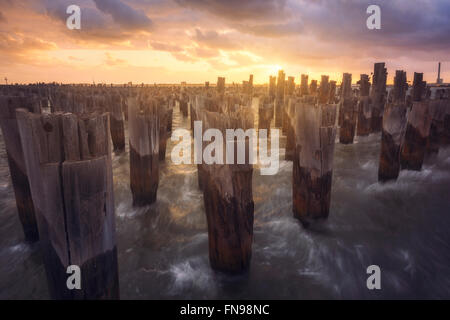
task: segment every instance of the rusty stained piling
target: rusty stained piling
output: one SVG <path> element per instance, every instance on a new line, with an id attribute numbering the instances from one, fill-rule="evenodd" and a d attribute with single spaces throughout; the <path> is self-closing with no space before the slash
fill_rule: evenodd
<path id="1" fill-rule="evenodd" d="M 394 87 L 392 92 L 391 99 L 386 105 L 383 117 L 383 122 L 381 142 L 381 148 L 378 175 L 378 181 L 385 182 L 398 179 L 400 169 L 400 154 L 401 146 L 405 131 L 406 123 L 407 106 L 405 101 L 407 87 L 406 72 L 397 69 L 394 81 Z"/>
<path id="2" fill-rule="evenodd" d="M 43 254 L 50 294 L 53 299 L 119 299 L 118 267 L 115 228 L 114 202 L 110 134 L 108 114 L 87 114 L 82 117 L 74 114 L 62 113 L 46 115 L 36 115 L 21 109 L 16 112 L 27 170 L 39 228 L 41 249 Z M 71 264 L 81 268 L 81 290 L 69 290 L 66 283 L 68 278 L 67 269 Z"/>
<path id="3" fill-rule="evenodd" d="M 382 118 L 386 101 L 386 92 L 387 70 L 385 67 L 385 63 L 375 63 L 374 66 L 373 82 L 371 94 L 372 108 L 372 115 L 371 119 L 372 125 L 371 125 L 373 133 L 380 132 L 382 128 Z"/>
<path id="4" fill-rule="evenodd" d="M 15 196 L 17 209 L 26 240 L 32 242 L 39 240 L 39 234 L 38 229 L 29 181 L 29 177 L 27 173 L 23 150 L 22 148 L 16 114 L 16 109 L 24 108 L 31 112 L 40 113 L 39 102 L 32 97 L 22 97 L 0 96 L 0 126 L 2 130 L 12 184 Z"/>
<path id="5" fill-rule="evenodd" d="M 434 105 L 430 105 L 429 101 L 424 99 L 426 88 L 426 84 L 423 80 L 423 74 L 415 73 L 414 77 L 412 101 L 412 107 L 408 110 L 406 130 L 405 135 L 404 142 L 402 146 L 400 160 L 402 169 L 419 171 L 421 170 L 427 147 L 431 124 L 433 117 L 433 109 Z"/>
<path id="6" fill-rule="evenodd" d="M 369 76 L 365 74 L 361 74 L 359 83 L 360 87 L 360 95 L 358 101 L 357 110 L 358 114 L 357 129 L 356 136 L 368 136 L 372 131 L 372 104 L 370 96 L 369 97 L 370 91 L 370 87 L 371 85 L 369 80 Z"/>
<path id="7" fill-rule="evenodd" d="M 308 226 L 314 220 L 327 218 L 329 214 L 331 194 L 332 171 L 336 130 L 334 125 L 336 110 L 335 105 L 329 105 L 324 117 L 323 107 L 320 105 L 313 105 L 306 103 L 302 103 L 296 110 L 295 129 L 296 145 L 294 158 L 293 171 L 293 209 L 294 217 L 300 220 L 304 226 Z"/>
<path id="8" fill-rule="evenodd" d="M 249 140 L 227 140 L 225 130 L 241 128 L 245 130 L 253 127 L 253 118 L 248 109 L 240 108 L 231 114 L 226 115 L 208 111 L 202 112 L 202 120 L 204 129 L 215 128 L 220 130 L 224 138 L 224 145 L 232 143 L 234 150 L 235 164 L 211 164 L 205 166 L 205 187 L 203 187 L 205 211 L 207 219 L 209 243 L 209 260 L 213 269 L 228 273 L 241 273 L 249 268 L 251 259 L 253 235 L 254 205 L 252 191 L 252 181 L 253 167 L 247 155 L 244 164 L 236 164 L 237 148 L 238 143 L 244 143 L 247 151 L 249 144 Z M 225 163 L 225 155 L 222 162 Z"/>
<path id="9" fill-rule="evenodd" d="M 138 100 L 135 96 L 128 98 L 129 130 L 130 164 L 130 186 L 133 198 L 133 205 L 141 206 L 151 204 L 156 201 L 159 181 L 159 144 L 160 122 L 157 105 L 155 101 L 150 98 L 142 98 Z"/>
<path id="10" fill-rule="evenodd" d="M 341 94 L 341 100 L 339 106 L 339 115 L 340 122 L 339 139 L 340 143 L 345 144 L 353 144 L 356 129 L 357 115 L 357 99 L 353 95 L 351 84 L 352 82 L 352 75 L 347 73 L 343 73 L 343 78 Z"/>

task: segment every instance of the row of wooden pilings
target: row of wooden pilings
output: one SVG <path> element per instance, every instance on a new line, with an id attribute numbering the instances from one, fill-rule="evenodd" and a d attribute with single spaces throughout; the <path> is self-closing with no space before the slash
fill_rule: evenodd
<path id="1" fill-rule="evenodd" d="M 130 185 L 133 196 L 133 201 L 136 205 L 149 204 L 156 200 L 159 161 L 164 161 L 166 142 L 172 128 L 172 107 L 175 95 L 167 91 L 163 94 L 152 92 L 151 97 L 143 90 L 100 89 L 96 88 L 47 86 L 44 93 L 16 87 L 9 88 L 0 97 L 0 120 L 17 207 L 26 240 L 32 242 L 39 241 L 45 267 L 50 295 L 55 299 L 119 299 L 118 269 L 115 224 L 112 164 L 112 150 L 119 154 L 125 150 L 125 120 L 130 114 Z M 81 272 L 81 290 L 70 290 L 67 284 L 69 266 L 78 266 Z"/>
<path id="2" fill-rule="evenodd" d="M 254 128 L 253 99 L 258 98 L 258 129 L 280 128 L 286 136 L 286 160 L 293 161 L 292 187 L 293 215 L 306 225 L 329 216 L 334 152 L 336 136 L 342 144 L 352 144 L 356 136 L 364 136 L 382 131 L 379 176 L 381 182 L 396 179 L 401 169 L 420 170 L 426 155 L 438 152 L 440 146 L 450 144 L 450 110 L 448 90 L 439 90 L 432 100 L 420 74 L 415 74 L 413 88 L 408 91 L 405 72 L 397 70 L 393 89 L 388 93 L 386 86 L 387 71 L 383 63 L 376 63 L 371 85 L 369 76 L 361 75 L 358 90 L 352 87 L 352 76 L 345 73 L 338 91 L 336 83 L 323 75 L 319 84 L 313 79 L 308 86 L 308 75 L 302 75 L 300 85 L 296 88 L 293 76 L 286 81 L 284 72 L 280 72 L 278 78 L 272 76 L 268 88 L 253 86 L 253 78 L 244 82 L 242 89 L 226 87 L 224 78 L 219 78 L 217 86 L 164 88 L 106 88 L 43 86 L 44 93 L 14 92 L 14 88 L 0 99 L 0 118 L 19 215 L 27 240 L 34 241 L 40 239 L 51 296 L 58 299 L 119 298 L 117 256 L 114 220 L 114 202 L 111 151 L 118 153 L 125 151 L 125 129 L 128 125 L 130 168 L 130 186 L 134 206 L 149 205 L 156 201 L 159 181 L 159 167 L 166 157 L 166 143 L 172 129 L 173 107 L 177 104 L 183 117 L 190 117 L 192 131 L 196 128 L 195 121 L 201 121 L 200 134 L 211 128 L 218 129 L 226 138 L 225 129 L 245 129 Z M 210 264 L 215 270 L 236 273 L 249 269 L 253 239 L 253 221 L 254 207 L 252 191 L 253 164 L 198 164 L 198 184 L 204 195 L 204 204 L 208 227 Z M 66 286 L 66 268 L 71 265 L 81 266 L 83 280 L 82 290 L 69 291 Z M 237 147 L 237 140 L 223 142 Z M 202 153 L 208 146 L 204 141 L 200 149 Z"/>

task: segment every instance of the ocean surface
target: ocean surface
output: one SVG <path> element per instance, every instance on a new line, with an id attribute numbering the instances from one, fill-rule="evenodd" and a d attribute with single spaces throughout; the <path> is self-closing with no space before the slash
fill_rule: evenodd
<path id="1" fill-rule="evenodd" d="M 174 165 L 170 160 L 170 152 L 174 144 L 168 140 L 167 159 L 160 169 L 160 179 L 157 201 L 153 206 L 133 208 L 129 182 L 128 145 L 125 153 L 113 156 L 117 238 L 121 299 L 361 299 L 450 298 L 450 148 L 441 149 L 436 158 L 428 159 L 421 172 L 402 171 L 397 182 L 382 184 L 377 183 L 378 162 L 380 147 L 380 133 L 367 137 L 358 137 L 353 145 L 336 144 L 334 165 L 330 216 L 327 221 L 306 229 L 292 217 L 292 163 L 284 161 L 284 138 L 280 143 L 280 170 L 276 176 L 262 176 L 256 167 L 253 177 L 253 195 L 255 204 L 254 239 L 251 267 L 247 274 L 232 276 L 215 272 L 209 267 L 207 227 L 202 194 L 198 188 L 196 165 Z M 0 299 L 49 299 L 44 268 L 38 245 L 25 243 L 15 204 L 3 140 L 0 136 Z M 381 290 L 367 290 L 367 267 L 374 264 L 381 268 Z M 177 107 L 174 111 L 173 128 L 189 128 L 189 120 L 182 117 Z"/>

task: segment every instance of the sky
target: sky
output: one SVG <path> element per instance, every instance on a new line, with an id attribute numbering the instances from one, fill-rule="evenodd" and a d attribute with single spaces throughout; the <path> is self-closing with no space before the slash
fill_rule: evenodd
<path id="1" fill-rule="evenodd" d="M 183 81 L 190 83 L 216 82 L 218 76 L 225 76 L 227 83 L 247 81 L 249 74 L 253 74 L 255 83 L 267 83 L 270 75 L 276 75 L 279 69 L 283 69 L 287 76 L 294 76 L 297 84 L 302 73 L 309 74 L 310 79 L 320 79 L 320 75 L 329 75 L 331 79 L 340 82 L 344 72 L 353 73 L 353 82 L 357 81 L 361 73 L 371 74 L 374 62 L 385 62 L 388 69 L 388 82 L 392 82 L 395 70 L 405 70 L 410 81 L 414 72 L 423 72 L 426 81 L 435 83 L 437 76 L 437 62 L 442 61 L 442 79 L 450 83 L 450 0 L 187 0 L 0 0 L 0 82 L 19 83 L 47 82 L 80 83 L 179 83 Z M 69 30 L 66 25 L 68 6 L 74 4 L 81 8 L 81 30 Z M 381 12 L 381 30 L 369 30 L 365 24 L 369 15 L 366 11 L 369 5 L 379 5 Z"/>

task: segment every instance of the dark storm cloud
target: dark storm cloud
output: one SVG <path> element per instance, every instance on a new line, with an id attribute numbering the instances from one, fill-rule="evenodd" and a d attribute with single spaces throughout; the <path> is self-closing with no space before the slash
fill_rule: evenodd
<path id="1" fill-rule="evenodd" d="M 450 0 L 399 0 L 391 1 L 369 0 L 349 0 L 345 1 L 323 0 L 312 1 L 302 0 L 296 3 L 292 3 L 292 10 L 298 13 L 306 30 L 323 40 L 332 41 L 345 41 L 358 44 L 388 46 L 392 47 L 422 49 L 437 49 L 450 48 L 450 41 L 447 40 L 450 34 Z M 381 30 L 367 30 L 366 21 L 369 15 L 365 12 L 371 4 L 379 5 L 381 10 Z"/>

